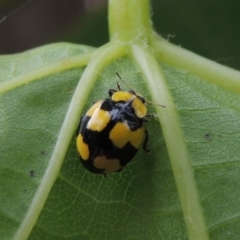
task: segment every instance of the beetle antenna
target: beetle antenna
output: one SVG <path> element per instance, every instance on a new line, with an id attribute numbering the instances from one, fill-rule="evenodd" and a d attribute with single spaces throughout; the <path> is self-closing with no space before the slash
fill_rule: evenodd
<path id="1" fill-rule="evenodd" d="M 116 74 L 119 78 L 129 90 L 130 89 L 132 88 L 123 80 L 118 72 L 116 72 Z"/>
<path id="2" fill-rule="evenodd" d="M 146 102 L 153 104 L 154 105 L 155 105 L 165 108 L 167 107 L 164 105 L 158 104 L 153 102 L 146 99 L 145 98 Z"/>
<path id="3" fill-rule="evenodd" d="M 124 84 L 124 86 L 125 84 L 128 89 L 133 89 L 123 80 L 118 72 L 116 72 L 116 74 L 119 78 Z M 146 99 L 145 100 L 145 101 L 154 105 L 160 106 L 161 107 L 166 108 L 166 106 L 155 103 Z M 119 88 L 120 90 L 120 87 Z"/>

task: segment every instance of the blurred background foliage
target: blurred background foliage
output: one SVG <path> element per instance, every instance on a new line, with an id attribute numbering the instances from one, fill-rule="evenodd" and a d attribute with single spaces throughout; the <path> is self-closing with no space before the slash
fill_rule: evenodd
<path id="1" fill-rule="evenodd" d="M 108 41 L 107 8 L 107 0 L 72 0 L 68 1 L 64 0 L 30 0 L 26 1 L 14 0 L 0 0 L 0 54 L 6 54 L 19 52 L 49 43 L 56 42 L 71 42 L 99 47 Z M 157 32 L 170 41 L 203 56 L 223 64 L 240 70 L 240 0 L 203 0 L 199 1 L 185 0 L 152 0 L 152 14 L 154 26 Z"/>

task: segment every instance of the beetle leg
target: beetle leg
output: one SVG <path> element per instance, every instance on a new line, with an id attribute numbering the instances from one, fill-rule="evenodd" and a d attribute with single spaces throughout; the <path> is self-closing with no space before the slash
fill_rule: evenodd
<path id="1" fill-rule="evenodd" d="M 148 132 L 145 128 L 145 138 L 143 144 L 143 148 L 149 155 L 151 152 L 152 151 L 147 148 L 148 138 Z"/>
<path id="2" fill-rule="evenodd" d="M 144 117 L 143 119 L 142 117 L 142 122 L 148 122 L 150 120 L 146 117 Z"/>
<path id="3" fill-rule="evenodd" d="M 156 116 L 153 114 L 147 114 L 145 117 L 149 119 L 152 119 Z"/>
<path id="4" fill-rule="evenodd" d="M 144 122 L 148 122 L 150 118 L 151 119 L 155 116 L 151 114 L 146 114 L 148 115 L 144 115 L 146 116 L 142 118 L 143 123 Z"/>

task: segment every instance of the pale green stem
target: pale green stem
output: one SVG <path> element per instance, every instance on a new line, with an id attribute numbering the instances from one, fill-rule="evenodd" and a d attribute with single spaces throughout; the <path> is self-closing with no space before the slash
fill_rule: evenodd
<path id="1" fill-rule="evenodd" d="M 159 65 L 152 54 L 147 47 L 145 47 L 141 44 L 132 45 L 132 54 L 136 63 L 138 64 L 143 74 L 147 80 L 147 84 L 149 85 L 149 90 L 153 98 L 154 102 L 165 105 L 166 108 L 157 107 L 157 112 L 159 116 L 170 159 L 176 183 L 186 225 L 188 233 L 189 239 L 196 240 L 206 240 L 209 238 L 199 197 L 198 190 L 197 190 L 190 158 L 185 142 L 183 133 L 181 129 L 180 122 L 175 106 L 163 75 L 160 70 Z"/>
<path id="2" fill-rule="evenodd" d="M 130 42 L 137 38 L 141 38 L 144 41 L 148 41 L 148 38 L 151 36 L 152 32 L 150 13 L 149 6 L 150 5 L 149 0 L 109 0 L 109 25 L 110 39 L 122 42 Z"/>
<path id="3" fill-rule="evenodd" d="M 115 60 L 120 57 L 124 54 L 125 48 L 119 44 L 114 43 L 110 43 L 97 50 L 85 71 L 76 89 L 69 107 L 61 129 L 51 158 L 45 173 L 39 186 L 32 202 L 24 219 L 21 224 L 19 229 L 14 238 L 14 240 L 18 240 L 27 239 L 39 216 L 50 192 L 55 181 L 60 171 L 64 158 L 80 117 L 81 112 L 85 103 L 85 100 L 88 96 L 94 84 L 97 79 L 97 77 L 104 67 L 106 67 L 110 62 Z"/>
<path id="4" fill-rule="evenodd" d="M 39 80 L 41 78 L 45 77 L 54 73 L 64 71 L 68 69 L 84 66 L 88 63 L 92 55 L 94 54 L 95 50 L 92 52 L 81 55 L 76 56 L 61 60 L 39 68 L 35 69 L 32 70 L 24 74 L 2 82 L 0 84 L 0 94 L 2 94 L 6 92 L 14 89 L 28 83 Z"/>
<path id="5" fill-rule="evenodd" d="M 240 93 L 240 72 L 236 70 L 230 68 L 219 64 L 215 62 L 200 56 L 187 50 L 180 47 L 174 45 L 168 42 L 159 36 L 155 36 L 155 37 L 152 43 L 155 50 L 156 55 L 161 61 L 176 67 L 181 68 L 187 71 L 192 74 L 200 77 L 203 79 L 213 83 L 237 93 Z"/>

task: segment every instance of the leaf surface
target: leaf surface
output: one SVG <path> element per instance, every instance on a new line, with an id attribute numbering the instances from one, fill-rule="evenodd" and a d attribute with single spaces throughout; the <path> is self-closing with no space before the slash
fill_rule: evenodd
<path id="1" fill-rule="evenodd" d="M 0 57 L 0 202 L 1 239 L 57 239 L 100 239 L 192 239 L 196 240 L 219 239 L 239 239 L 239 233 L 239 155 L 240 89 L 239 72 L 217 64 L 171 44 L 156 35 L 152 30 L 148 6 L 150 2 L 143 0 L 111 0 L 109 15 L 110 42 L 97 49 L 88 46 L 65 43 L 48 45 L 18 54 Z M 149 100 L 167 107 L 163 108 L 153 104 L 148 104 L 148 112 L 156 117 L 145 125 L 149 132 L 149 148 L 153 151 L 150 156 L 140 149 L 136 157 L 119 173 L 109 174 L 107 178 L 90 173 L 80 164 L 75 145 L 75 133 L 81 116 L 95 101 L 108 97 L 108 88 L 116 89 L 117 77 L 115 72 L 119 72 L 128 85 Z"/>

